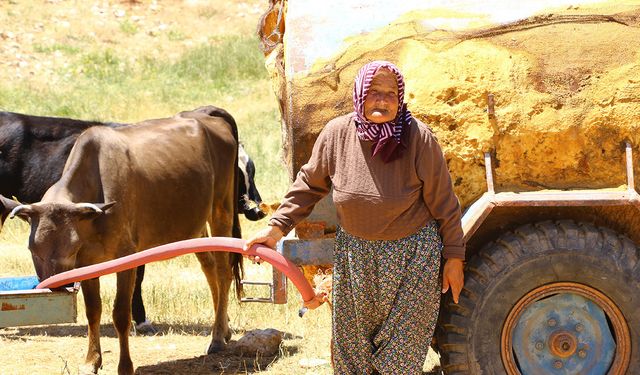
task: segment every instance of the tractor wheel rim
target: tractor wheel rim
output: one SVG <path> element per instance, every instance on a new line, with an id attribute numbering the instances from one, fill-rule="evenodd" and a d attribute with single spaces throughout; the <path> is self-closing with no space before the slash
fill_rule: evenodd
<path id="1" fill-rule="evenodd" d="M 560 282 L 546 285 L 537 288 L 528 293 L 518 301 L 508 314 L 502 330 L 501 341 L 501 356 L 504 367 L 508 375 L 522 375 L 514 354 L 514 335 L 523 314 L 532 309 L 535 303 L 551 296 L 572 294 L 582 297 L 595 305 L 603 311 L 613 331 L 613 340 L 615 340 L 615 353 L 607 375 L 624 375 L 629 365 L 631 350 L 631 340 L 628 326 L 622 313 L 612 300 L 602 293 L 586 285 L 570 282 Z M 538 340 L 535 344 L 536 350 L 545 350 L 555 356 L 556 360 L 550 364 L 554 369 L 561 370 L 567 359 L 587 357 L 587 352 L 580 348 L 577 338 L 584 327 L 578 323 L 571 331 L 560 326 L 555 330 L 556 320 L 551 317 L 547 323 L 549 334 L 545 336 L 544 340 Z"/>

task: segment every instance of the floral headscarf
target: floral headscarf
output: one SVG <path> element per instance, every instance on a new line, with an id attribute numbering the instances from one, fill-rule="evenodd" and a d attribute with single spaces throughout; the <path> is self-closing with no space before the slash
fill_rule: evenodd
<path id="1" fill-rule="evenodd" d="M 353 99 L 356 116 L 356 130 L 359 139 L 363 141 L 371 141 L 375 142 L 372 152 L 373 157 L 380 152 L 380 156 L 385 163 L 396 159 L 401 155 L 401 150 L 398 146 L 405 147 L 401 143 L 401 135 L 406 126 L 411 122 L 412 118 L 411 114 L 404 102 L 404 79 L 398 68 L 393 64 L 387 61 L 373 61 L 363 66 L 357 74 L 354 85 Z M 398 112 L 395 119 L 392 121 L 380 124 L 374 123 L 366 119 L 364 112 L 364 102 L 371 85 L 374 76 L 379 70 L 385 68 L 393 73 L 396 78 L 398 89 L 398 99 L 399 103 Z"/>

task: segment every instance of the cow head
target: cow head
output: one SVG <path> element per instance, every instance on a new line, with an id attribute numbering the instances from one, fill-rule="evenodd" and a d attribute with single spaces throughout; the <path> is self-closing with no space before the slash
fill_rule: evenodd
<path id="1" fill-rule="evenodd" d="M 20 205 L 19 203 L 13 200 L 7 198 L 1 195 L 0 196 L 0 230 L 1 230 L 4 222 L 7 217 L 12 210 L 16 207 Z"/>
<path id="2" fill-rule="evenodd" d="M 253 221 L 259 220 L 265 217 L 266 213 L 259 208 L 259 205 L 262 201 L 259 193 L 255 184 L 255 165 L 241 145 L 238 146 L 238 165 L 240 172 L 238 184 L 239 196 L 239 206 L 247 219 Z M 252 202 L 254 202 L 256 206 L 252 207 Z"/>
<path id="3" fill-rule="evenodd" d="M 116 202 L 105 204 L 79 203 L 62 203 L 40 202 L 35 204 L 25 205 L 19 205 L 12 210 L 10 218 L 17 216 L 30 223 L 29 249 L 32 255 L 32 259 L 39 279 L 43 280 L 55 274 L 75 268 L 78 254 L 81 249 L 90 247 L 96 243 L 97 230 L 94 225 L 94 221 L 105 213 Z"/>

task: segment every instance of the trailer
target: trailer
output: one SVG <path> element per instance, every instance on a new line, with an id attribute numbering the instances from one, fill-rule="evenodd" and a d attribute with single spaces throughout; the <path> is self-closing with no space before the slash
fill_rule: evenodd
<path id="1" fill-rule="evenodd" d="M 368 61 L 382 59 L 394 62 L 405 74 L 407 103 L 413 114 L 432 127 L 443 149 L 464 212 L 462 222 L 467 249 L 464 287 L 458 305 L 447 295 L 443 297 L 435 342 L 446 374 L 640 374 L 640 251 L 640 200 L 634 178 L 634 152 L 640 143 L 638 131 L 640 116 L 640 64 L 636 46 L 640 44 L 640 1 L 521 1 L 516 5 L 506 0 L 427 2 L 272 0 L 258 27 L 267 66 L 281 110 L 284 162 L 292 180 L 310 155 L 315 138 L 329 119 L 352 111 L 351 90 L 356 71 Z M 298 265 L 331 265 L 336 219 L 330 196 L 318 204 L 310 217 L 278 245 L 278 251 Z M 274 270 L 270 296 L 261 302 L 286 303 L 286 279 Z"/>

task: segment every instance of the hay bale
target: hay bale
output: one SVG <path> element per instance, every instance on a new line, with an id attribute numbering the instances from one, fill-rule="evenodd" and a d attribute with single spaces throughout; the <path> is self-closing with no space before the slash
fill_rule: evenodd
<path id="1" fill-rule="evenodd" d="M 488 16 L 463 14 L 445 8 L 411 12 L 383 27 L 367 33 L 350 36 L 329 59 L 315 61 L 308 70 L 298 71 L 287 77 L 289 102 L 286 112 L 293 114 L 284 128 L 287 150 L 287 162 L 292 178 L 308 158 L 314 141 L 322 127 L 333 117 L 352 111 L 352 83 L 357 70 L 369 60 L 386 59 L 396 63 L 406 76 L 407 89 L 405 97 L 413 114 L 433 128 L 443 148 L 457 193 L 463 206 L 468 206 L 486 190 L 483 152 L 493 153 L 496 191 L 515 191 L 615 187 L 626 183 L 623 143 L 629 139 L 636 149 L 635 164 L 639 165 L 640 123 L 640 57 L 635 47 L 640 44 L 640 6 L 604 0 L 601 4 L 564 7 L 513 22 L 497 24 Z M 435 28 L 431 26 L 438 19 L 467 26 Z M 495 98 L 495 116 L 487 115 L 488 93 Z M 285 55 L 297 53 L 285 46 Z"/>

